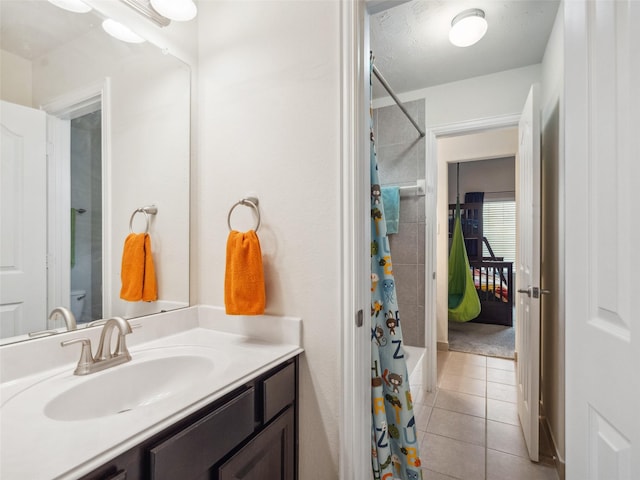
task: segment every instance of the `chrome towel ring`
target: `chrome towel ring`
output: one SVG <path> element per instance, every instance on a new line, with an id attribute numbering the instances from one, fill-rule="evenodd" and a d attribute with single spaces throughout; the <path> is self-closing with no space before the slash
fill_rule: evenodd
<path id="1" fill-rule="evenodd" d="M 237 206 L 241 205 L 248 206 L 254 209 L 257 215 L 257 224 L 254 230 L 257 232 L 260 226 L 261 222 L 260 212 L 258 206 L 259 202 L 258 198 L 254 197 L 246 197 L 235 203 L 231 208 L 228 214 L 227 221 L 229 230 L 233 232 L 233 228 L 231 226 L 231 216 L 233 211 Z"/>
<path id="2" fill-rule="evenodd" d="M 156 215 L 159 209 L 154 205 L 149 206 L 145 206 L 134 210 L 130 218 L 129 227 L 130 233 L 134 233 L 133 230 L 133 222 L 134 218 L 137 213 L 143 213 L 145 217 L 146 223 L 146 227 L 144 232 L 145 234 L 149 232 L 150 223 L 150 219 L 149 215 Z"/>

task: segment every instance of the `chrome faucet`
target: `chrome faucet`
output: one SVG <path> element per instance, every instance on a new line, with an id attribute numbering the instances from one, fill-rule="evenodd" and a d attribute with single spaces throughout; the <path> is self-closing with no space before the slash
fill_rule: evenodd
<path id="1" fill-rule="evenodd" d="M 50 322 L 56 315 L 60 314 L 65 321 L 67 331 L 72 331 L 77 329 L 77 325 L 75 317 L 73 313 L 68 309 L 64 307 L 55 307 L 50 313 L 48 319 Z M 56 330 L 41 330 L 43 331 L 30 332 L 28 335 L 31 337 L 49 335 L 60 333 Z"/>
<path id="2" fill-rule="evenodd" d="M 113 366 L 125 363 L 131 360 L 131 356 L 127 349 L 125 335 L 132 333 L 132 329 L 129 323 L 124 319 L 120 317 L 114 317 L 107 320 L 104 325 L 99 342 L 98 348 L 95 356 L 92 355 L 91 346 L 91 341 L 87 338 L 80 338 L 61 342 L 61 346 L 65 346 L 77 343 L 82 343 L 81 357 L 74 372 L 75 375 L 85 375 L 97 372 Z M 118 328 L 118 336 L 116 346 L 114 351 L 111 350 L 111 341 L 113 330 Z"/>

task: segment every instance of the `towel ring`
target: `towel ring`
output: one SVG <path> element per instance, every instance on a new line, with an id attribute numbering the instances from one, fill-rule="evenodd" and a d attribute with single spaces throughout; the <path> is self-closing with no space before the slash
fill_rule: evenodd
<path id="1" fill-rule="evenodd" d="M 257 215 L 257 224 L 254 230 L 257 232 L 260 226 L 261 222 L 260 212 L 258 206 L 259 202 L 258 198 L 252 197 L 248 197 L 242 199 L 233 205 L 228 213 L 227 222 L 229 230 L 233 232 L 233 228 L 231 226 L 231 216 L 233 211 L 237 206 L 241 205 L 248 206 L 254 209 Z"/>
<path id="2" fill-rule="evenodd" d="M 150 205 L 152 206 L 147 206 L 139 208 L 134 210 L 130 218 L 129 227 L 130 233 L 134 233 L 133 230 L 133 222 L 134 218 L 137 213 L 143 213 L 145 217 L 146 227 L 144 232 L 145 234 L 149 232 L 150 223 L 150 219 L 149 215 L 156 215 L 158 210 L 155 205 Z"/>

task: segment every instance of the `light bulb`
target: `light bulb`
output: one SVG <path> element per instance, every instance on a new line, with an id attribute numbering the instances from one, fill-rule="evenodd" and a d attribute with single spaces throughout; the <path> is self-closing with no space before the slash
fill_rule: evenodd
<path id="1" fill-rule="evenodd" d="M 103 29 L 110 35 L 119 40 L 130 43 L 142 43 L 146 40 L 135 33 L 130 29 L 124 25 L 112 19 L 105 19 L 102 24 Z"/>
<path id="2" fill-rule="evenodd" d="M 486 33 L 488 26 L 485 16 L 484 11 L 477 9 L 471 9 L 462 12 L 453 18 L 451 29 L 449 33 L 449 38 L 452 44 L 456 46 L 463 47 L 471 46 L 479 41 Z"/>
<path id="3" fill-rule="evenodd" d="M 192 0 L 151 0 L 151 6 L 160 14 L 169 19 L 177 21 L 187 21 L 193 19 L 197 13 L 197 8 L 195 4 Z"/>

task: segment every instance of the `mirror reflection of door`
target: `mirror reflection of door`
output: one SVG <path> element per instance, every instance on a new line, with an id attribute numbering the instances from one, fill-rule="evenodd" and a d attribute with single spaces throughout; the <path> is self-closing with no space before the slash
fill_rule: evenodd
<path id="1" fill-rule="evenodd" d="M 70 306 L 79 323 L 86 322 L 102 318 L 102 180 L 101 110 L 97 110 L 71 120 L 70 137 L 70 198 L 71 202 L 70 217 Z"/>
<path id="2" fill-rule="evenodd" d="M 46 269 L 47 249 L 46 239 L 47 191 L 46 162 L 46 114 L 38 110 L 8 102 L 2 101 L 0 105 L 1 156 L 0 183 L 0 339 L 43 328 L 46 308 L 47 273 Z"/>

